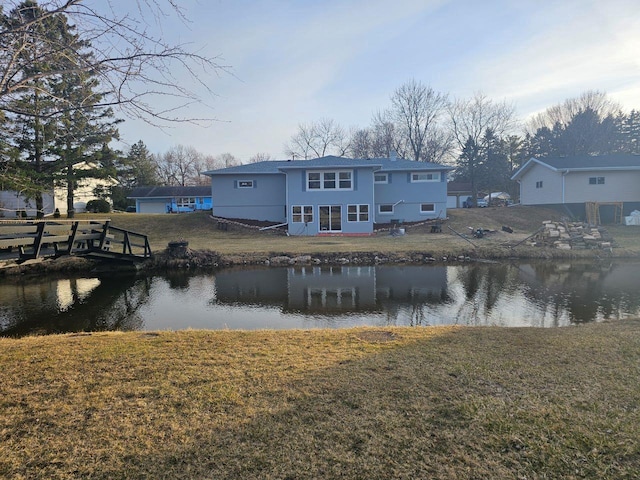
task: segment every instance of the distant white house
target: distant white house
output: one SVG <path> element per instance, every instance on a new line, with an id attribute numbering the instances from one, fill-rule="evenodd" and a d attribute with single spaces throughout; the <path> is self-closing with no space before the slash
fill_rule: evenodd
<path id="1" fill-rule="evenodd" d="M 520 203 L 524 205 L 536 205 L 559 206 L 577 216 L 585 216 L 585 203 L 608 204 L 622 204 L 625 216 L 632 211 L 640 208 L 640 155 L 622 154 L 610 154 L 612 155 L 538 158 L 532 158 L 513 174 L 512 179 L 518 182 L 520 187 Z"/>
<path id="2" fill-rule="evenodd" d="M 15 218 L 24 215 L 31 217 L 35 217 L 37 213 L 35 199 L 27 197 L 21 191 L 7 190 L 0 190 L 0 217 L 9 218 Z M 85 212 L 87 202 L 98 198 L 94 193 L 95 187 L 111 187 L 118 184 L 117 180 L 110 177 L 105 179 L 87 178 L 82 180 L 74 192 L 74 209 L 76 213 Z M 52 215 L 57 208 L 61 215 L 67 215 L 67 188 L 65 184 L 53 187 L 50 191 L 43 192 L 43 208 L 45 216 Z M 82 162 L 73 166 L 77 169 L 88 169 L 97 167 L 94 163 Z M 111 203 L 110 197 L 105 199 Z"/>

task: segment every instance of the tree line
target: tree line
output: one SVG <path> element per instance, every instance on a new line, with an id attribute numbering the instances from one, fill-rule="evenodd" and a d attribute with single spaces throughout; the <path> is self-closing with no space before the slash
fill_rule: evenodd
<path id="1" fill-rule="evenodd" d="M 122 117 L 141 118 L 156 126 L 168 122 L 198 121 L 178 113 L 197 98 L 172 73 L 178 66 L 202 84 L 201 73 L 225 68 L 211 59 L 153 37 L 144 27 L 144 11 L 159 15 L 164 1 L 179 18 L 183 13 L 172 0 L 147 0 L 135 3 L 141 18 L 100 12 L 83 0 L 22 1 L 0 4 L 0 188 L 15 190 L 34 200 L 39 213 L 43 211 L 42 194 L 54 185 L 66 185 L 68 210 L 73 215 L 74 191 L 85 178 L 115 177 L 120 184 L 111 191 L 97 190 L 96 197 L 112 196 L 116 208 L 125 208 L 129 190 L 142 185 L 196 185 L 209 183 L 201 172 L 242 163 L 231 152 L 215 156 L 199 153 L 191 146 L 176 145 L 163 153 L 152 154 L 141 140 L 124 153 L 110 147 L 118 137 Z M 327 117 L 299 126 L 284 147 L 288 158 L 308 159 L 331 155 L 365 158 L 389 157 L 392 152 L 406 159 L 455 165 L 453 180 L 470 183 L 473 191 L 515 191 L 510 176 L 530 157 L 588 155 L 614 153 L 640 153 L 640 111 L 625 112 L 603 92 L 589 91 L 551 107 L 524 123 L 517 118 L 514 105 L 477 93 L 468 99 L 452 99 L 417 80 L 409 80 L 391 93 L 387 107 L 373 113 L 369 126 L 345 128 Z M 156 107 L 158 97 L 176 99 L 176 106 Z M 249 162 L 271 160 L 269 153 L 257 153 Z M 75 168 L 83 160 L 92 168 Z"/>
<path id="2" fill-rule="evenodd" d="M 291 158 L 306 159 L 327 155 L 349 156 L 356 158 L 387 158 L 393 151 L 403 158 L 454 165 L 453 180 L 469 183 L 475 195 L 479 191 L 505 191 L 516 195 L 516 186 L 510 179 L 514 172 L 527 160 L 532 157 L 595 155 L 618 153 L 640 154 L 640 111 L 634 110 L 625 114 L 620 106 L 601 91 L 587 91 L 575 98 L 568 99 L 523 122 L 516 117 L 515 106 L 506 102 L 497 102 L 478 92 L 469 99 L 453 99 L 416 80 L 410 80 L 391 93 L 389 107 L 374 113 L 369 127 L 346 129 L 330 119 L 324 118 L 308 124 L 300 124 L 285 147 L 285 151 Z"/>
<path id="3" fill-rule="evenodd" d="M 69 216 L 73 216 L 74 191 L 84 179 L 119 175 L 123 157 L 109 147 L 110 142 L 119 138 L 118 126 L 122 120 L 115 115 L 142 119 L 156 126 L 174 122 L 197 122 L 188 115 L 188 106 L 200 98 L 189 87 L 184 75 L 209 92 L 209 86 L 202 78 L 209 78 L 212 70 L 226 69 L 212 58 L 187 50 L 184 46 L 170 44 L 152 33 L 146 18 L 158 20 L 169 12 L 184 20 L 182 11 L 174 0 L 146 0 L 134 1 L 130 12 L 119 14 L 106 2 L 96 4 L 85 0 L 7 0 L 0 5 L 0 188 L 14 190 L 35 201 L 39 216 L 43 216 L 43 193 L 56 185 L 66 185 Z M 80 162 L 86 162 L 91 168 L 75 168 Z M 171 176 L 179 176 L 181 172 L 172 172 Z"/>

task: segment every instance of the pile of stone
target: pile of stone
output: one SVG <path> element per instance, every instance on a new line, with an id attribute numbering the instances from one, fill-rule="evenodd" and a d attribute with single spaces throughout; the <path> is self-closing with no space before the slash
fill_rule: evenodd
<path id="1" fill-rule="evenodd" d="M 613 245 L 613 240 L 605 229 L 578 222 L 564 222 L 544 221 L 539 233 L 534 238 L 536 246 L 545 246 L 568 250 L 571 249 L 610 249 Z"/>

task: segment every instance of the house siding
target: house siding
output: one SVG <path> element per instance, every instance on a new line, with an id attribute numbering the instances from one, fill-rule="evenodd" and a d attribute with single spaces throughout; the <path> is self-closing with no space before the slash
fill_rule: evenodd
<path id="1" fill-rule="evenodd" d="M 393 219 L 401 219 L 406 222 L 413 222 L 436 218 L 446 218 L 447 198 L 447 189 L 446 172 L 441 172 L 440 181 L 428 182 L 410 182 L 410 172 L 402 171 L 389 172 L 389 183 L 375 183 L 375 223 L 388 223 Z M 379 205 L 390 205 L 394 205 L 393 213 L 379 213 Z M 427 213 L 420 212 L 422 203 L 434 204 L 434 211 Z"/>
<path id="2" fill-rule="evenodd" d="M 289 232 L 294 235 L 316 235 L 320 233 L 329 233 L 320 227 L 320 206 L 340 207 L 341 220 L 339 230 L 332 230 L 331 233 L 354 234 L 368 234 L 373 232 L 373 227 L 372 200 L 373 168 L 327 168 L 322 171 L 352 171 L 352 190 L 325 190 L 311 191 L 307 189 L 307 171 L 318 171 L 318 169 L 287 169 L 288 209 L 288 224 Z M 313 222 L 293 222 L 291 210 L 293 206 L 313 206 Z M 348 221 L 348 205 L 369 205 L 368 221 Z"/>
<path id="3" fill-rule="evenodd" d="M 413 222 L 446 216 L 447 200 L 447 173 L 450 167 L 397 159 L 351 159 L 330 156 L 307 161 L 274 161 L 243 165 L 205 172 L 212 178 L 213 214 L 224 217 L 242 219 L 268 220 L 277 223 L 287 223 L 289 235 L 341 234 L 346 235 L 372 234 L 374 223 L 387 223 L 398 218 Z M 412 172 L 431 173 L 438 172 L 439 177 L 436 181 L 411 182 Z M 340 189 L 340 172 L 351 172 L 351 188 Z M 387 215 L 377 212 L 381 203 L 394 205 L 393 213 Z M 388 175 L 388 183 L 374 183 L 374 171 Z M 239 183 L 257 181 L 257 188 L 238 188 Z M 307 176 L 310 172 L 319 173 L 311 179 Z M 337 173 L 333 184 L 333 177 L 326 174 Z M 310 180 L 313 188 L 309 190 Z"/>
<path id="4" fill-rule="evenodd" d="M 562 173 L 541 165 L 534 164 L 520 182 L 520 202 L 525 205 L 548 204 L 557 204 L 563 202 L 562 195 Z M 536 183 L 542 181 L 542 188 L 536 188 Z"/>
<path id="5" fill-rule="evenodd" d="M 640 201 L 640 171 L 596 171 L 594 172 L 570 172 L 566 177 L 565 189 L 566 187 L 565 203 L 596 202 L 625 202 Z M 590 177 L 605 177 L 605 183 L 592 185 L 588 182 Z"/>
<path id="6" fill-rule="evenodd" d="M 285 208 L 286 204 L 286 183 L 284 174 L 267 175 L 263 174 L 237 174 L 235 175 L 220 175 L 212 176 L 212 190 L 213 214 L 220 217 L 241 219 L 248 218 L 263 221 L 271 221 L 283 224 L 286 220 Z M 239 182 L 252 181 L 254 186 L 250 188 L 239 187 Z"/>

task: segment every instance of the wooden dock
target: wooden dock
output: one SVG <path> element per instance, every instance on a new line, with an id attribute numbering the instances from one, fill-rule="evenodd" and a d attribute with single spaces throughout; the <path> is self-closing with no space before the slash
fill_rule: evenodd
<path id="1" fill-rule="evenodd" d="M 0 221 L 0 258 L 5 258 L 17 255 L 20 261 L 49 256 L 76 255 L 85 255 L 107 259 L 114 259 L 134 262 L 146 259 L 151 256 L 151 249 L 146 235 L 122 229 L 111 225 L 109 219 L 105 220 L 66 220 Z"/>

